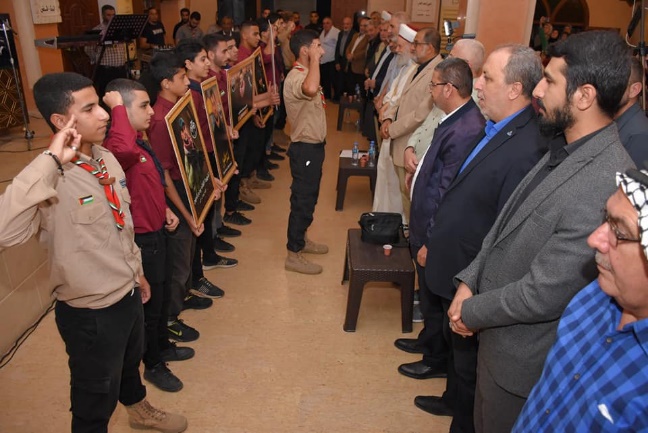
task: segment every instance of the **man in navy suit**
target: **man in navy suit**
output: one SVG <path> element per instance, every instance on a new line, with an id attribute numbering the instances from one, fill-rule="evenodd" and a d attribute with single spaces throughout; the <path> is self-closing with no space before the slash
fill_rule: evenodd
<path id="1" fill-rule="evenodd" d="M 638 100 L 642 94 L 642 81 L 643 69 L 639 58 L 632 58 L 631 65 L 631 72 L 629 82 L 621 102 L 621 105 L 615 116 L 615 121 L 617 125 L 620 139 L 624 147 L 638 168 L 648 169 L 648 119 Z"/>
<path id="2" fill-rule="evenodd" d="M 530 48 L 519 45 L 498 47 L 487 59 L 482 74 L 475 84 L 478 91 L 479 105 L 484 115 L 489 118 L 484 132 L 473 141 L 468 157 L 462 162 L 459 172 L 448 188 L 436 214 L 434 224 L 428 232 L 425 262 L 425 280 L 431 296 L 441 297 L 442 312 L 447 313 L 455 291 L 453 277 L 471 262 L 480 250 L 482 241 L 510 195 L 525 175 L 539 160 L 546 150 L 545 140 L 540 135 L 535 112 L 531 105 L 532 91 L 542 76 L 542 66 L 537 56 Z M 417 396 L 414 403 L 424 411 L 437 415 L 454 416 L 451 432 L 473 431 L 473 410 L 477 347 L 477 337 L 462 338 L 449 332 L 447 316 L 440 322 L 451 348 L 448 366 L 448 379 L 444 396 Z M 398 339 L 395 344 L 404 351 L 423 353 L 424 348 L 416 339 Z M 426 326 L 440 326 L 436 322 L 426 321 Z M 419 363 L 424 366 L 428 355 Z"/>

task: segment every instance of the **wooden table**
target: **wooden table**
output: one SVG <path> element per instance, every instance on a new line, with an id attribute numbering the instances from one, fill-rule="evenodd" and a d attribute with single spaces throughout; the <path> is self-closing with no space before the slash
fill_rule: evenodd
<path id="1" fill-rule="evenodd" d="M 349 286 L 345 322 L 343 328 L 345 332 L 355 332 L 364 287 L 367 282 L 392 282 L 398 284 L 401 294 L 402 333 L 412 333 L 413 298 L 414 294 L 415 270 L 408 248 L 393 248 L 390 256 L 384 255 L 382 246 L 366 243 L 361 240 L 361 229 L 349 229 L 348 234 L 343 277 L 342 282 L 349 281 Z"/>
<path id="2" fill-rule="evenodd" d="M 339 167 L 338 169 L 336 201 L 335 210 L 338 211 L 343 209 L 344 202 L 348 178 L 352 176 L 365 176 L 369 177 L 370 183 L 370 187 L 372 194 L 372 199 L 375 192 L 375 188 L 377 172 L 376 166 L 371 167 L 367 164 L 364 168 L 359 165 L 354 166 L 352 163 L 352 158 L 344 157 L 339 157 Z"/>
<path id="3" fill-rule="evenodd" d="M 351 101 L 348 100 L 348 97 L 342 97 L 339 104 L 338 109 L 337 129 L 338 131 L 342 130 L 343 123 L 345 111 L 348 109 L 352 109 L 358 111 L 360 114 L 360 119 L 362 118 L 362 114 L 363 104 L 362 100 L 354 99 Z"/>

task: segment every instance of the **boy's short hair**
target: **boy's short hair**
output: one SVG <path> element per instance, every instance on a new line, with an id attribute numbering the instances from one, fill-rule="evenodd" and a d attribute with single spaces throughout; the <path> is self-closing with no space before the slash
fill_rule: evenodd
<path id="1" fill-rule="evenodd" d="M 57 129 L 51 122 L 50 117 L 54 114 L 58 114 L 65 115 L 74 101 L 72 94 L 89 87 L 93 87 L 93 82 L 88 78 L 76 73 L 70 72 L 60 72 L 43 75 L 34 85 L 33 92 L 35 101 L 37 108 L 52 130 L 56 133 Z"/>

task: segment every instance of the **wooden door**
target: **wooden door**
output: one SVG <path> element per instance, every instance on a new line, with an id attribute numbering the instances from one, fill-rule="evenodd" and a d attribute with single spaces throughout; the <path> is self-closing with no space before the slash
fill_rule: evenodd
<path id="1" fill-rule="evenodd" d="M 97 2 L 78 0 L 59 0 L 61 12 L 62 22 L 58 24 L 58 34 L 64 36 L 70 36 L 81 35 L 86 31 L 91 29 L 100 23 L 101 19 Z M 65 71 L 76 72 L 88 77 L 92 77 L 92 67 L 87 56 L 82 48 L 70 48 L 63 50 L 63 63 Z"/>

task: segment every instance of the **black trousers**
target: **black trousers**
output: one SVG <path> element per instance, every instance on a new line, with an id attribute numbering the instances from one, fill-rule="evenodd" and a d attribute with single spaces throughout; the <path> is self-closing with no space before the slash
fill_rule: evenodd
<path id="1" fill-rule="evenodd" d="M 101 309 L 74 308 L 63 302 L 56 302 L 56 323 L 60 334 L 65 343 L 71 377 L 71 393 L 72 433 L 107 433 L 109 421 L 118 401 L 127 406 L 140 402 L 146 395 L 146 389 L 142 384 L 138 368 L 141 360 L 144 344 L 144 315 L 139 290 L 135 289 L 114 305 Z"/>
<path id="2" fill-rule="evenodd" d="M 151 287 L 151 298 L 143 307 L 144 311 L 145 333 L 145 346 L 143 360 L 146 368 L 151 368 L 161 362 L 161 351 L 166 349 L 170 346 L 167 336 L 167 315 L 170 299 L 170 285 L 165 283 L 166 265 L 166 231 L 163 229 L 158 231 L 140 234 L 135 234 L 135 241 L 141 252 L 144 275 Z"/>
<path id="3" fill-rule="evenodd" d="M 333 84 L 334 88 L 333 101 L 339 101 L 342 96 L 343 92 L 346 92 L 346 74 L 342 68 L 340 71 L 334 69 L 334 80 Z"/>
<path id="4" fill-rule="evenodd" d="M 240 187 L 242 166 L 247 152 L 246 141 L 239 138 L 233 142 L 233 152 L 235 160 L 237 164 L 239 173 L 233 175 L 228 184 L 228 188 L 225 192 L 225 208 L 226 212 L 230 213 L 235 211 L 238 204 Z"/>
<path id="5" fill-rule="evenodd" d="M 443 298 L 433 294 L 429 288 L 425 279 L 425 269 L 416 262 L 416 255 L 420 247 L 413 244 L 409 248 L 414 261 L 417 273 L 419 286 L 419 306 L 423 315 L 424 321 L 424 326 L 418 336 L 419 343 L 424 349 L 423 358 L 422 360 L 424 364 L 437 369 L 445 369 L 447 365 L 449 348 L 444 333 L 444 327 L 448 321 L 447 317 L 444 313 L 442 304 Z"/>
<path id="6" fill-rule="evenodd" d="M 320 64 L 320 70 L 321 84 L 323 91 L 324 97 L 327 99 L 332 99 L 335 77 L 335 62 L 331 60 L 331 62 Z"/>
<path id="7" fill-rule="evenodd" d="M 213 203 L 206 215 L 204 222 L 204 232 L 197 238 L 195 248 L 194 256 L 192 262 L 192 274 L 194 287 L 196 286 L 198 281 L 204 276 L 202 268 L 202 262 L 203 258 L 212 258 L 216 256 L 213 247 L 213 237 L 214 239 L 212 220 L 214 219 L 216 210 Z M 207 153 L 212 170 L 212 175 L 218 178 L 218 174 L 215 156 L 214 152 Z"/>
<path id="8" fill-rule="evenodd" d="M 257 128 L 253 123 L 253 119 L 249 119 L 239 132 L 241 139 L 246 140 L 246 152 L 241 172 L 241 178 L 249 178 L 263 160 L 265 152 L 264 129 Z"/>
<path id="9" fill-rule="evenodd" d="M 287 249 L 296 253 L 304 249 L 306 232 L 313 220 L 313 216 L 319 193 L 323 162 L 325 157 L 325 143 L 314 144 L 299 142 L 292 142 L 288 151 L 292 178 L 290 204 L 290 212 L 287 233 Z"/>

